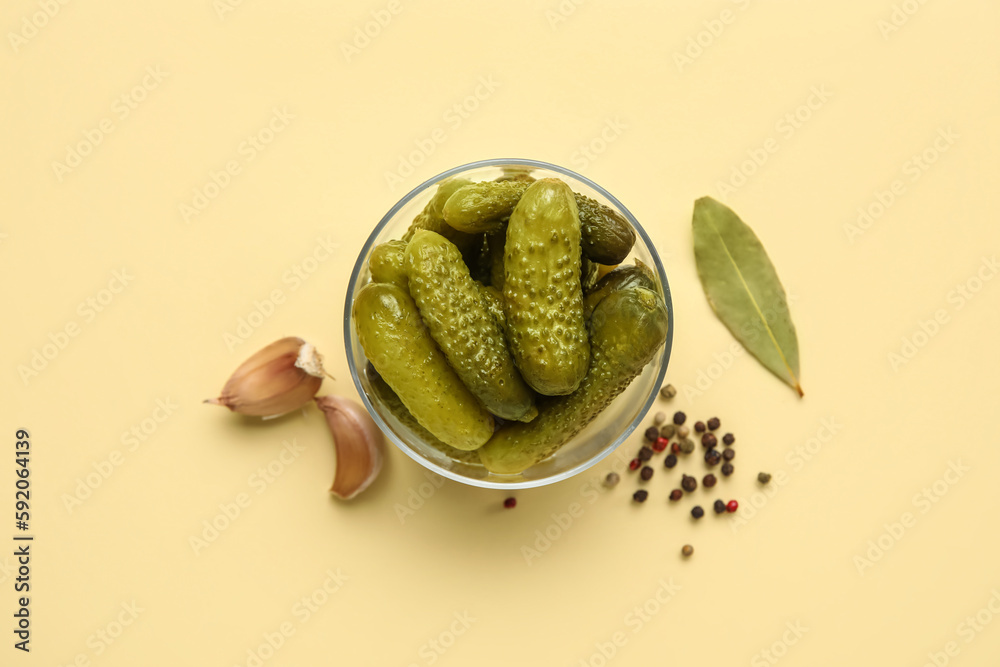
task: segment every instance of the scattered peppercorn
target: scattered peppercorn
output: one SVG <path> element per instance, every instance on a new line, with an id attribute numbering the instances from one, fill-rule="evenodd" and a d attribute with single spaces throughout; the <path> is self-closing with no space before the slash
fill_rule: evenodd
<path id="1" fill-rule="evenodd" d="M 618 474 L 612 471 L 607 474 L 604 480 L 604 485 L 609 488 L 616 486 L 619 482 L 620 478 Z"/>
<path id="2" fill-rule="evenodd" d="M 735 441 L 735 436 L 731 433 L 727 433 L 722 437 L 722 442 L 727 446 L 732 446 Z"/>
<path id="3" fill-rule="evenodd" d="M 701 421 L 697 421 L 694 425 L 694 429 L 697 433 L 701 433 L 705 432 L 706 428 L 705 423 Z"/>
<path id="4" fill-rule="evenodd" d="M 679 445 L 681 452 L 688 454 L 692 453 L 695 448 L 694 442 L 688 438 L 684 438 Z"/>
<path id="5" fill-rule="evenodd" d="M 712 448 L 716 447 L 718 443 L 716 436 L 712 433 L 706 433 L 702 435 L 701 441 L 703 446 L 707 448 Z"/>
<path id="6" fill-rule="evenodd" d="M 677 428 L 676 434 L 680 438 L 686 438 L 689 436 L 690 432 L 689 428 L 686 426 L 681 426 Z"/>
<path id="7" fill-rule="evenodd" d="M 768 484 L 771 479 L 771 474 L 764 472 L 760 472 L 757 477 L 758 482 L 762 484 Z"/>
<path id="8" fill-rule="evenodd" d="M 713 474 L 709 473 L 703 477 L 702 483 L 704 487 L 709 488 L 714 487 L 717 481 L 717 479 Z"/>
<path id="9" fill-rule="evenodd" d="M 669 438 L 674 436 L 676 432 L 676 426 L 672 424 L 666 424 L 660 428 L 660 435 L 663 437 Z"/>
<path id="10" fill-rule="evenodd" d="M 727 448 L 722 452 L 722 456 L 725 461 L 731 461 L 735 456 L 735 451 Z"/>
<path id="11" fill-rule="evenodd" d="M 636 491 L 633 495 L 633 501 L 641 503 L 646 501 L 648 497 L 648 491 L 641 489 Z"/>
<path id="12" fill-rule="evenodd" d="M 687 544 L 682 547 L 681 553 L 684 557 L 689 557 L 693 554 L 694 550 L 692 546 Z"/>
<path id="13" fill-rule="evenodd" d="M 684 412 L 678 410 L 673 416 L 673 423 L 678 426 L 684 424 L 686 420 L 686 416 Z"/>
<path id="14" fill-rule="evenodd" d="M 693 476 L 683 475 L 682 478 L 681 486 L 683 490 L 689 492 L 693 492 L 697 487 L 697 480 Z"/>
<path id="15" fill-rule="evenodd" d="M 665 450 L 669 443 L 668 439 L 663 437 L 658 437 L 652 446 L 653 450 L 657 452 L 661 452 Z"/>
<path id="16" fill-rule="evenodd" d="M 659 436 L 659 430 L 655 427 L 650 427 L 644 432 L 645 439 L 651 441 L 655 441 Z"/>
<path id="17" fill-rule="evenodd" d="M 720 420 L 716 417 L 711 417 L 707 422 L 707 426 L 709 430 L 714 431 L 718 429 L 721 424 Z"/>
<path id="18" fill-rule="evenodd" d="M 681 444 L 677 442 L 675 442 L 671 444 L 671 451 L 674 455 L 675 454 L 679 453 L 681 450 Z"/>
<path id="19" fill-rule="evenodd" d="M 738 508 L 738 502 L 735 500 L 730 500 L 726 505 L 727 511 L 731 513 L 735 512 Z"/>
<path id="20" fill-rule="evenodd" d="M 653 454 L 653 450 L 647 446 L 643 446 L 639 451 L 637 457 L 639 460 L 644 462 L 650 460 Z"/>
<path id="21" fill-rule="evenodd" d="M 640 467 L 642 462 L 638 458 L 632 459 L 629 464 L 629 471 L 635 471 Z"/>
<path id="22" fill-rule="evenodd" d="M 653 475 L 653 468 L 649 466 L 644 466 L 640 472 L 640 476 L 643 481 L 648 481 Z"/>
<path id="23" fill-rule="evenodd" d="M 733 463 L 727 462 L 721 466 L 721 471 L 724 476 L 730 476 L 734 472 L 734 468 Z"/>
<path id="24" fill-rule="evenodd" d="M 718 464 L 721 460 L 721 456 L 717 450 L 713 449 L 710 449 L 705 452 L 704 458 L 705 462 L 710 466 L 714 466 Z"/>
<path id="25" fill-rule="evenodd" d="M 509 497 L 505 499 L 503 504 L 505 508 L 513 508 L 516 506 L 517 502 L 516 498 L 512 497 Z"/>
<path id="26" fill-rule="evenodd" d="M 704 515 L 704 509 L 700 506 L 695 506 L 691 511 L 691 515 L 696 519 L 701 519 Z"/>
<path id="27" fill-rule="evenodd" d="M 725 502 L 720 499 L 714 500 L 713 508 L 716 514 L 721 514 L 727 512 L 727 507 Z"/>
<path id="28" fill-rule="evenodd" d="M 681 499 L 683 495 L 682 489 L 675 489 L 670 492 L 669 499 L 672 501 L 677 501 Z"/>
<path id="29" fill-rule="evenodd" d="M 655 413 L 654 420 L 654 424 L 658 426 L 663 424 L 666 420 L 667 416 L 665 412 L 660 411 Z"/>
<path id="30" fill-rule="evenodd" d="M 672 399 L 677 393 L 675 389 L 672 384 L 666 384 L 661 388 L 660 393 L 663 398 L 668 399 Z"/>
<path id="31" fill-rule="evenodd" d="M 666 456 L 664 464 L 666 468 L 671 468 L 675 467 L 678 461 L 676 455 L 672 453 Z"/>

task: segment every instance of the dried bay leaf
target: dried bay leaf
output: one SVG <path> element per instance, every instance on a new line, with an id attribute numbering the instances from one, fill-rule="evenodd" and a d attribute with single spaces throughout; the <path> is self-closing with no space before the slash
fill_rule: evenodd
<path id="1" fill-rule="evenodd" d="M 786 295 L 775 269 L 758 237 L 730 208 L 710 197 L 703 197 L 695 202 L 693 218 L 694 247 L 697 270 L 708 301 L 717 315 L 738 341 L 770 371 L 803 395 L 799 380 L 799 355 L 796 331 L 790 315 Z"/>

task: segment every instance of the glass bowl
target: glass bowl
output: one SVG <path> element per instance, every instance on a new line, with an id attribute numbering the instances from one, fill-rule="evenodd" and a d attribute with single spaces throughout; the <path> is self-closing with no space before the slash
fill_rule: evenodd
<path id="1" fill-rule="evenodd" d="M 407 455 L 426 468 L 449 479 L 477 487 L 511 489 L 538 487 L 567 479 L 589 468 L 613 452 L 641 422 L 653 402 L 662 383 L 671 351 L 673 332 L 673 313 L 669 288 L 663 265 L 648 235 L 627 208 L 606 190 L 586 177 L 554 164 L 525 159 L 489 159 L 455 167 L 420 184 L 394 205 L 375 227 L 360 252 L 347 287 L 344 320 L 344 338 L 350 373 L 366 408 L 388 439 Z M 360 345 L 352 319 L 352 307 L 355 295 L 370 279 L 368 260 L 373 247 L 386 241 L 401 238 L 435 192 L 437 184 L 450 177 L 460 176 L 473 181 L 492 180 L 503 175 L 505 168 L 529 169 L 535 178 L 560 178 L 575 191 L 616 209 L 632 224 L 638 238 L 625 264 L 637 259 L 651 267 L 659 280 L 669 315 L 669 330 L 663 348 L 626 389 L 595 420 L 548 458 L 518 475 L 501 475 L 491 473 L 468 456 L 458 461 L 424 441 L 382 404 L 369 381 L 368 362 Z"/>

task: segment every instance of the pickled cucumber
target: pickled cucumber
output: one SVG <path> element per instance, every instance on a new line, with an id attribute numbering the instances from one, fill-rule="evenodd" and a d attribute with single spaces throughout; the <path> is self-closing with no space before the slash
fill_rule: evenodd
<path id="1" fill-rule="evenodd" d="M 460 188 L 444 203 L 443 218 L 450 226 L 462 232 L 489 232 L 497 230 L 509 216 L 531 182 L 519 180 L 480 182 Z M 582 248 L 588 258 L 600 264 L 611 265 L 618 264 L 627 257 L 635 242 L 635 232 L 627 220 L 619 213 L 610 207 L 578 193 L 573 193 L 577 206 L 582 236 Z"/>
<path id="2" fill-rule="evenodd" d="M 473 450 L 485 443 L 493 433 L 493 418 L 463 383 L 438 348 L 423 322 L 412 298 L 400 287 L 391 283 L 369 283 L 359 291 L 352 307 L 353 318 L 359 340 L 368 359 L 419 422 L 444 443 L 462 450 Z"/>
<path id="3" fill-rule="evenodd" d="M 505 219 L 509 217 L 530 183 L 518 180 L 510 181 L 485 181 L 465 186 L 459 189 L 446 201 L 442 213 L 444 221 L 458 231 L 471 233 L 495 231 L 500 227 Z"/>
<path id="4" fill-rule="evenodd" d="M 668 314 L 663 300 L 653 291 L 638 286 L 612 293 L 599 303 L 591 320 L 592 355 L 589 372 L 578 390 L 571 395 L 539 401 L 539 416 L 529 424 L 507 424 L 501 427 L 479 452 L 480 459 L 487 469 L 497 474 L 512 474 L 519 473 L 550 456 L 588 424 L 624 390 L 649 362 L 664 343 L 668 330 Z"/>
<path id="5" fill-rule="evenodd" d="M 478 465 L 480 461 L 476 451 L 467 451 L 454 448 L 442 442 L 421 425 L 412 415 L 396 394 L 369 363 L 366 372 L 372 392 L 381 404 L 402 424 L 411 430 L 421 441 L 438 450 L 448 457 L 464 463 Z"/>
<path id="6" fill-rule="evenodd" d="M 620 263 L 627 257 L 635 242 L 635 231 L 626 219 L 614 209 L 577 193 L 575 196 L 581 223 L 583 252 L 592 260 L 600 264 L 611 265 Z"/>
<path id="7" fill-rule="evenodd" d="M 502 331 L 506 332 L 506 323 L 503 305 L 503 299 L 502 295 L 495 287 L 477 284 L 488 310 Z"/>
<path id="8" fill-rule="evenodd" d="M 395 284 L 407 290 L 407 279 L 403 264 L 404 254 L 407 242 L 399 240 L 393 240 L 377 245 L 372 249 L 369 260 L 369 264 L 372 280 L 376 282 L 383 282 Z"/>
<path id="9" fill-rule="evenodd" d="M 583 303 L 585 318 L 589 319 L 598 303 L 613 292 L 635 286 L 644 287 L 660 294 L 660 291 L 657 280 L 650 268 L 636 258 L 634 266 L 624 266 L 611 271 L 601 278 L 593 288 L 585 293 Z"/>
<path id="10" fill-rule="evenodd" d="M 507 231 L 504 260 L 504 303 L 510 349 L 525 381 L 537 392 L 548 395 L 565 395 L 575 391 L 586 374 L 590 356 L 590 348 L 582 306 L 580 234 L 580 224 L 572 191 L 565 183 L 556 179 L 543 179 L 531 184 L 512 213 Z"/>
<path id="11" fill-rule="evenodd" d="M 405 253 L 405 266 L 409 281 L 409 290 L 431 335 L 461 380 L 489 411 L 505 420 L 518 420 L 532 414 L 534 396 L 520 375 L 508 350 L 502 329 L 491 313 L 488 302 L 469 273 L 457 248 L 441 235 L 421 229 L 411 238 Z"/>
<path id="12" fill-rule="evenodd" d="M 451 178 L 440 183 L 435 193 L 420 214 L 418 214 L 402 239 L 408 242 L 417 230 L 424 229 L 436 232 L 449 239 L 453 243 L 464 253 L 468 252 L 480 239 L 478 235 L 466 234 L 445 223 L 442 213 L 443 208 L 447 200 L 458 190 L 473 183 L 467 179 Z"/>

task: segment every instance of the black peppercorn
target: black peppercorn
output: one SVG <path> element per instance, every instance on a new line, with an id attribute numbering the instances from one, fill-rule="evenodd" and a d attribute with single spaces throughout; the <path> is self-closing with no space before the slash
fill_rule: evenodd
<path id="1" fill-rule="evenodd" d="M 653 451 L 650 447 L 644 446 L 639 450 L 637 457 L 640 461 L 649 461 L 653 454 Z"/>
<path id="2" fill-rule="evenodd" d="M 670 492 L 669 499 L 672 501 L 677 501 L 681 499 L 683 495 L 682 489 L 675 489 Z"/>
<path id="3" fill-rule="evenodd" d="M 717 450 L 713 449 L 709 449 L 705 454 L 704 459 L 706 463 L 710 466 L 714 466 L 718 464 L 721 460 L 721 456 Z"/>
<path id="4" fill-rule="evenodd" d="M 686 417 L 685 413 L 681 411 L 677 411 L 673 416 L 673 423 L 676 425 L 681 425 L 685 423 Z"/>
<path id="5" fill-rule="evenodd" d="M 691 515 L 696 519 L 701 519 L 704 514 L 704 509 L 700 506 L 695 506 L 691 511 Z"/>
<path id="6" fill-rule="evenodd" d="M 716 447 L 718 443 L 716 436 L 712 433 L 706 433 L 702 435 L 701 441 L 703 446 L 707 448 L 712 448 Z"/>
<path id="7" fill-rule="evenodd" d="M 735 451 L 727 448 L 722 452 L 722 456 L 725 461 L 731 461 L 735 456 Z"/>
<path id="8" fill-rule="evenodd" d="M 682 479 L 681 486 L 683 490 L 689 492 L 693 492 L 697 487 L 697 480 L 693 476 L 683 475 Z"/>
<path id="9" fill-rule="evenodd" d="M 713 474 L 709 473 L 704 476 L 702 481 L 703 487 L 710 488 L 716 485 L 717 479 Z"/>
<path id="10" fill-rule="evenodd" d="M 697 421 L 694 425 L 694 429 L 696 432 L 701 433 L 705 432 L 706 428 L 706 427 L 705 423 L 701 421 Z"/>
<path id="11" fill-rule="evenodd" d="M 735 441 L 735 436 L 731 433 L 727 433 L 722 437 L 722 442 L 727 446 L 732 446 Z"/>
<path id="12" fill-rule="evenodd" d="M 726 503 L 722 499 L 718 499 L 713 503 L 713 508 L 716 514 L 721 514 L 727 511 Z"/>
<path id="13" fill-rule="evenodd" d="M 654 426 L 647 428 L 644 434 L 646 440 L 655 441 L 660 435 L 659 429 Z"/>
<path id="14" fill-rule="evenodd" d="M 640 471 L 640 476 L 643 481 L 648 481 L 653 475 L 653 468 L 649 466 L 644 466 Z"/>
<path id="15" fill-rule="evenodd" d="M 734 467 L 732 463 L 727 462 L 722 465 L 721 470 L 722 474 L 726 476 L 731 475 L 734 471 Z"/>
<path id="16" fill-rule="evenodd" d="M 640 503 L 645 502 L 648 497 L 648 491 L 640 489 L 636 491 L 633 495 L 633 500 Z"/>
<path id="17" fill-rule="evenodd" d="M 707 422 L 707 426 L 709 430 L 714 431 L 718 429 L 721 424 L 719 418 L 715 417 L 711 417 Z"/>
<path id="18" fill-rule="evenodd" d="M 666 468 L 672 468 L 676 466 L 677 462 L 677 458 L 675 454 L 671 453 L 666 456 L 665 459 L 664 464 Z"/>

